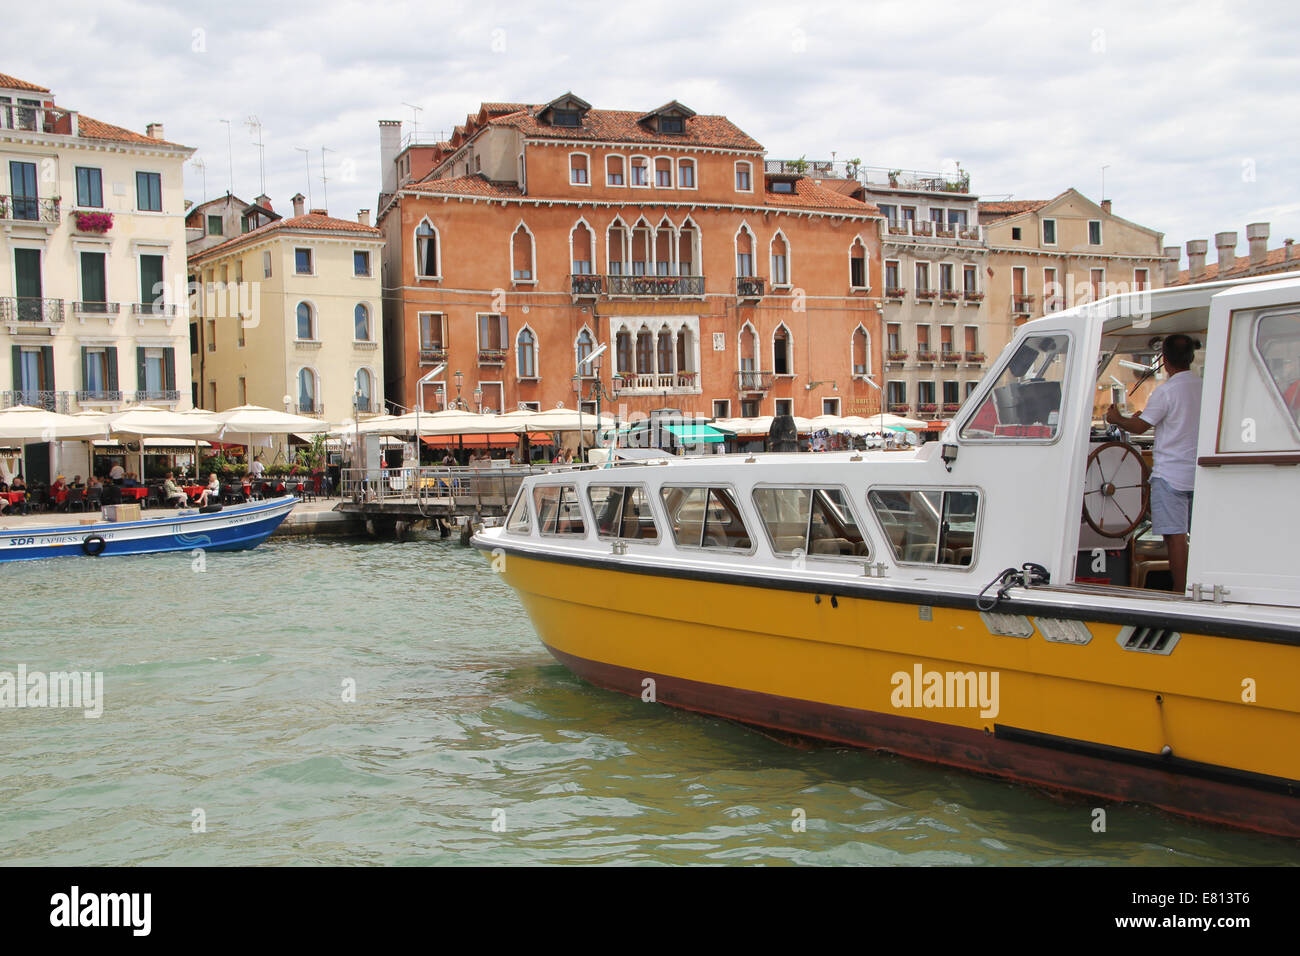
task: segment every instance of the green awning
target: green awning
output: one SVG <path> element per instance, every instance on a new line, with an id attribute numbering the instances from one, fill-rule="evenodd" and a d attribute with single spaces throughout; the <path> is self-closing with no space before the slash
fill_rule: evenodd
<path id="1" fill-rule="evenodd" d="M 664 430 L 672 434 L 683 444 L 718 443 L 724 441 L 726 436 L 721 432 L 705 424 L 685 424 L 681 425 L 664 425 Z"/>

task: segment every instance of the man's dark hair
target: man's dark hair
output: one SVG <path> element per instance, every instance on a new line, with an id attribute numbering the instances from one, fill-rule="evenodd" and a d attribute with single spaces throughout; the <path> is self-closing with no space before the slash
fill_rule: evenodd
<path id="1" fill-rule="evenodd" d="M 1166 362 L 1180 368 L 1189 368 L 1194 358 L 1196 349 L 1200 346 L 1198 342 L 1186 334 L 1176 333 L 1165 338 L 1162 347 L 1162 354 Z"/>

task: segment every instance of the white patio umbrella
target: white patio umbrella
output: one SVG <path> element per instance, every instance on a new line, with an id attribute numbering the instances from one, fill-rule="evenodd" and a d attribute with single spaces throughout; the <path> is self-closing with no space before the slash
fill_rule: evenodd
<path id="1" fill-rule="evenodd" d="M 220 425 L 211 414 L 197 411 L 177 412 L 170 409 L 153 406 L 141 405 L 117 414 L 107 416 L 107 429 L 110 437 L 123 440 L 151 438 L 180 438 L 194 440 L 216 438 Z M 144 441 L 140 445 L 140 479 L 145 479 L 144 456 Z"/>
<path id="2" fill-rule="evenodd" d="M 217 413 L 213 417 L 221 425 L 217 437 L 224 440 L 223 436 L 230 433 L 246 435 L 249 452 L 249 465 L 251 465 L 251 450 L 254 435 L 318 434 L 330 431 L 333 426 L 326 420 L 291 414 L 256 405 L 243 405 Z"/>
<path id="3" fill-rule="evenodd" d="M 0 411 L 0 440 L 13 440 L 41 442 L 107 437 L 103 419 L 91 420 L 87 417 L 59 414 L 35 407 L 19 405 Z"/>

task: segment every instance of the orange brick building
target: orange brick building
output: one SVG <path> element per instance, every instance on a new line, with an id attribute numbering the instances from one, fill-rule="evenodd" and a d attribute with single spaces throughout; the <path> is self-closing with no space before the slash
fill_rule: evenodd
<path id="1" fill-rule="evenodd" d="M 723 116 L 698 115 L 675 100 L 651 112 L 599 110 L 569 93 L 543 106 L 485 103 L 444 143 L 403 143 L 399 122 L 380 122 L 382 183 L 377 224 L 387 240 L 383 274 L 387 393 L 393 403 L 432 410 L 460 400 L 471 409 L 510 411 L 523 404 L 543 409 L 589 402 L 597 376 L 605 388 L 605 408 L 627 416 L 666 406 L 705 416 L 864 414 L 879 408 L 880 393 L 864 379 L 880 368 L 880 216 L 855 183 L 824 185 L 800 174 L 765 173 L 763 148 Z M 418 380 L 444 363 L 446 368 L 417 394 Z M 596 369 L 585 356 L 607 344 Z"/>

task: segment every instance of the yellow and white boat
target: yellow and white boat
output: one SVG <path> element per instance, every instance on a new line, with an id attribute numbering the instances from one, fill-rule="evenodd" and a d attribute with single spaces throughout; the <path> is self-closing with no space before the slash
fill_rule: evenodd
<path id="1" fill-rule="evenodd" d="M 1300 274 L 1114 296 L 1024 325 L 938 441 L 908 453 L 718 456 L 572 471 L 528 478 L 505 525 L 473 537 L 519 596 L 545 645 L 557 659 L 594 684 L 662 703 L 794 733 L 916 757 L 1108 800 L 1145 802 L 1186 816 L 1300 837 L 1300 559 Z M 1176 331 L 1203 337 L 1203 394 L 1187 591 L 1179 595 L 1126 585 L 1155 565 L 1135 525 L 1145 502 L 1144 471 L 1131 447 L 1092 434 L 1093 396 L 1116 356 L 1152 353 L 1153 339 Z"/>

